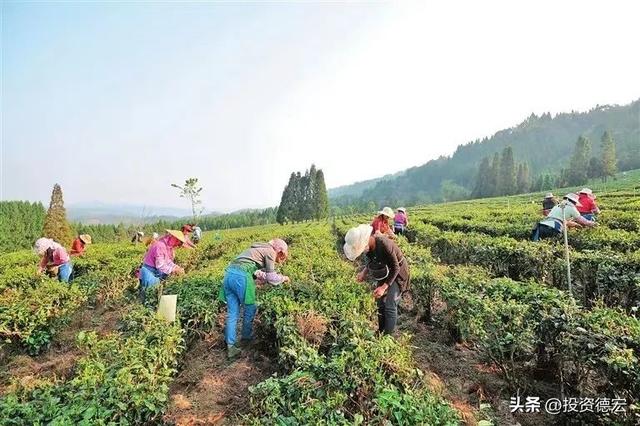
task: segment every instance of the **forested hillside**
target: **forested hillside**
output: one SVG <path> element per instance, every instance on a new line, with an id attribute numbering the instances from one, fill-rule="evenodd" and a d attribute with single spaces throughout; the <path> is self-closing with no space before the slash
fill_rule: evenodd
<path id="1" fill-rule="evenodd" d="M 372 201 L 377 205 L 413 204 L 422 202 L 441 201 L 451 194 L 455 199 L 470 196 L 474 188 L 479 165 L 484 157 L 493 158 L 496 153 L 501 153 L 506 147 L 511 146 L 516 164 L 524 163 L 528 165 L 530 178 L 533 183 L 541 174 L 560 176 L 572 156 L 578 137 L 583 136 L 590 140 L 592 145 L 592 155 L 599 156 L 601 147 L 600 141 L 605 131 L 609 131 L 614 141 L 617 159 L 617 169 L 621 171 L 640 168 L 640 99 L 630 104 L 622 106 L 598 106 L 587 112 L 562 113 L 553 117 L 548 112 L 539 116 L 533 114 L 515 127 L 499 131 L 491 137 L 460 145 L 450 157 L 442 157 L 410 169 L 396 177 L 382 180 L 369 187 L 365 181 L 349 187 L 341 187 L 339 192 L 329 191 L 333 205 L 366 205 Z"/>

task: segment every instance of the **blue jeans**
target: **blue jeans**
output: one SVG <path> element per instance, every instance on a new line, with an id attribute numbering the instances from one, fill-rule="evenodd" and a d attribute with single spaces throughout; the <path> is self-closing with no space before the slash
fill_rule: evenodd
<path id="1" fill-rule="evenodd" d="M 255 304 L 245 305 L 244 301 L 247 284 L 247 277 L 246 272 L 238 269 L 228 268 L 224 277 L 223 284 L 227 305 L 227 315 L 225 329 L 225 340 L 228 346 L 236 344 L 236 329 L 240 311 L 240 307 L 244 304 L 244 309 L 242 329 L 242 339 L 252 339 L 252 323 L 258 307 Z"/>
<path id="2" fill-rule="evenodd" d="M 66 262 L 66 263 L 59 265 L 58 274 L 58 279 L 60 282 L 64 282 L 68 283 L 73 270 L 72 265 L 70 262 Z"/>
<path id="3" fill-rule="evenodd" d="M 155 268 L 151 267 L 147 265 L 143 265 L 140 269 L 139 288 L 139 300 L 144 304 L 146 297 L 146 290 L 160 283 L 161 279 L 165 278 L 167 275 L 162 273 Z"/>
<path id="4" fill-rule="evenodd" d="M 581 216 L 586 219 L 590 221 L 595 221 L 596 217 L 595 218 L 595 214 L 589 213 L 582 213 Z"/>

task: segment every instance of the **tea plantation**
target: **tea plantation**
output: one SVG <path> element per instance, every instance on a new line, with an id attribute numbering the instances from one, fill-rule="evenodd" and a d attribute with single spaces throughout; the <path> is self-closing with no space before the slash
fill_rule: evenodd
<path id="1" fill-rule="evenodd" d="M 402 309 L 403 334 L 393 338 L 375 333 L 375 306 L 370 286 L 355 281 L 356 266 L 340 253 L 345 232 L 354 224 L 370 222 L 371 216 L 356 216 L 283 226 L 273 225 L 207 234 L 196 250 L 179 250 L 178 263 L 185 266 L 186 276 L 171 279 L 163 286 L 163 294 L 178 294 L 178 322 L 169 324 L 155 317 L 153 303 L 145 308 L 135 301 L 136 280 L 133 274 L 145 250 L 141 244 L 93 244 L 86 255 L 74 260 L 75 278 L 70 285 L 34 275 L 38 258 L 30 251 L 15 252 L 0 258 L 0 425 L 82 425 L 182 423 L 170 413 L 175 402 L 174 379 L 190 368 L 191 350 L 207 340 L 220 355 L 222 305 L 216 298 L 227 263 L 251 243 L 281 236 L 290 246 L 290 259 L 281 267 L 292 283 L 259 290 L 258 346 L 247 350 L 261 353 L 273 367 L 273 374 L 245 389 L 238 389 L 246 403 L 242 409 L 211 413 L 209 420 L 192 418 L 182 424 L 224 423 L 228 424 L 409 425 L 508 424 L 499 401 L 530 390 L 542 372 L 545 385 L 560 398 L 605 397 L 625 400 L 625 412 L 587 412 L 553 418 L 536 416 L 538 422 L 597 424 L 636 424 L 640 419 L 640 250 L 640 198 L 633 180 L 597 194 L 602 211 L 597 228 L 570 230 L 569 241 L 573 275 L 570 294 L 562 241 L 529 242 L 529 232 L 540 215 L 539 194 L 409 208 L 410 232 L 397 239 L 411 266 L 412 285 Z M 411 338 L 411 327 L 427 323 L 429 333 L 443 332 L 451 337 L 451 344 L 472 352 L 505 383 L 501 392 L 464 411 L 445 389 L 432 385 L 432 374 L 415 361 L 422 347 Z M 49 374 L 47 369 L 25 372 L 14 367 L 19 360 L 38 360 L 61 351 L 72 354 L 71 366 L 62 373 Z M 73 320 L 84 313 L 88 319 L 103 306 L 123 314 L 107 330 Z M 72 333 L 75 340 L 62 344 L 64 334 Z M 516 419 L 527 425 L 526 413 Z"/>

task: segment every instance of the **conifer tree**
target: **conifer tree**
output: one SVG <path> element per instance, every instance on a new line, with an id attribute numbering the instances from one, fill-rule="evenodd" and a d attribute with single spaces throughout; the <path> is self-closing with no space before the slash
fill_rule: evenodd
<path id="1" fill-rule="evenodd" d="M 530 191 L 530 186 L 529 167 L 527 163 L 520 163 L 518 167 L 517 182 L 517 193 L 525 193 Z"/>
<path id="2" fill-rule="evenodd" d="M 500 168 L 500 156 L 498 152 L 495 152 L 493 158 L 489 172 L 488 187 L 487 196 L 495 196 L 499 195 L 499 190 Z"/>
<path id="3" fill-rule="evenodd" d="M 63 195 L 60 185 L 54 184 L 49 207 L 44 223 L 43 232 L 43 236 L 53 239 L 62 245 L 66 247 L 70 245 L 73 238 L 72 230 L 66 218 L 66 211 L 64 206 Z"/>
<path id="4" fill-rule="evenodd" d="M 314 182 L 314 195 L 315 219 L 318 220 L 323 219 L 328 217 L 329 207 L 328 197 L 323 171 L 320 169 L 318 169 L 316 175 Z"/>
<path id="5" fill-rule="evenodd" d="M 483 157 L 483 158 L 478 168 L 475 185 L 471 195 L 476 198 L 486 197 L 489 193 L 490 187 L 489 183 L 490 175 L 490 166 L 488 157 Z"/>
<path id="6" fill-rule="evenodd" d="M 602 154 L 601 165 L 601 174 L 604 181 L 606 181 L 609 177 L 613 177 L 617 171 L 616 158 L 615 144 L 609 132 L 605 131 L 602 137 L 601 142 L 601 150 Z"/>
<path id="7" fill-rule="evenodd" d="M 283 191 L 280 203 L 278 210 L 276 214 L 276 220 L 279 224 L 283 224 L 293 219 L 292 215 L 293 213 L 293 189 L 295 185 L 296 174 L 292 171 L 289 181 L 285 187 Z"/>
<path id="8" fill-rule="evenodd" d="M 512 147 L 508 146 L 503 149 L 500 164 L 499 186 L 498 184 L 499 191 L 499 195 L 512 195 L 516 193 L 517 189 L 517 181 L 515 164 Z"/>
<path id="9" fill-rule="evenodd" d="M 569 185 L 581 185 L 587 182 L 588 174 L 588 170 L 591 151 L 591 143 L 587 137 L 580 136 L 577 141 L 570 161 L 569 168 L 566 173 L 566 180 Z"/>

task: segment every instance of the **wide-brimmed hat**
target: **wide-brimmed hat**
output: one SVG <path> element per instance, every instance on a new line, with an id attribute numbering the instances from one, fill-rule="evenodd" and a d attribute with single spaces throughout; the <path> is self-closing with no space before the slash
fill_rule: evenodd
<path id="1" fill-rule="evenodd" d="M 385 207 L 380 211 L 379 210 L 378 215 L 383 215 L 389 218 L 393 218 L 394 214 L 393 210 L 389 207 Z"/>
<path id="2" fill-rule="evenodd" d="M 389 269 L 387 265 L 383 263 L 377 262 L 372 262 L 367 265 L 369 275 L 378 282 L 387 278 L 389 274 Z"/>
<path id="3" fill-rule="evenodd" d="M 404 213 L 406 213 L 406 209 L 404 207 L 400 207 L 396 209 L 398 210 L 397 211 Z"/>
<path id="4" fill-rule="evenodd" d="M 371 225 L 366 224 L 362 224 L 350 229 L 345 236 L 345 243 L 343 247 L 344 252 L 347 258 L 352 261 L 354 260 L 364 252 L 368 246 L 370 237 L 373 229 Z"/>
<path id="5" fill-rule="evenodd" d="M 584 187 L 586 188 L 581 189 L 579 193 L 583 194 L 592 195 L 593 195 L 593 191 L 589 188 Z"/>
<path id="6" fill-rule="evenodd" d="M 545 195 L 545 199 L 549 198 L 553 198 L 554 197 L 553 193 L 550 192 Z"/>
<path id="7" fill-rule="evenodd" d="M 564 198 L 570 201 L 577 206 L 581 206 L 581 203 L 579 202 L 579 198 L 578 194 L 573 193 L 569 193 L 565 195 Z"/>
<path id="8" fill-rule="evenodd" d="M 171 230 L 167 229 L 168 230 L 165 230 L 167 234 L 171 235 L 180 241 L 184 247 L 193 248 L 195 247 L 186 237 L 182 231 L 175 230 Z"/>
<path id="9" fill-rule="evenodd" d="M 91 236 L 88 234 L 81 234 L 80 236 L 79 234 L 79 238 L 83 243 L 87 244 L 91 244 L 92 242 Z"/>

